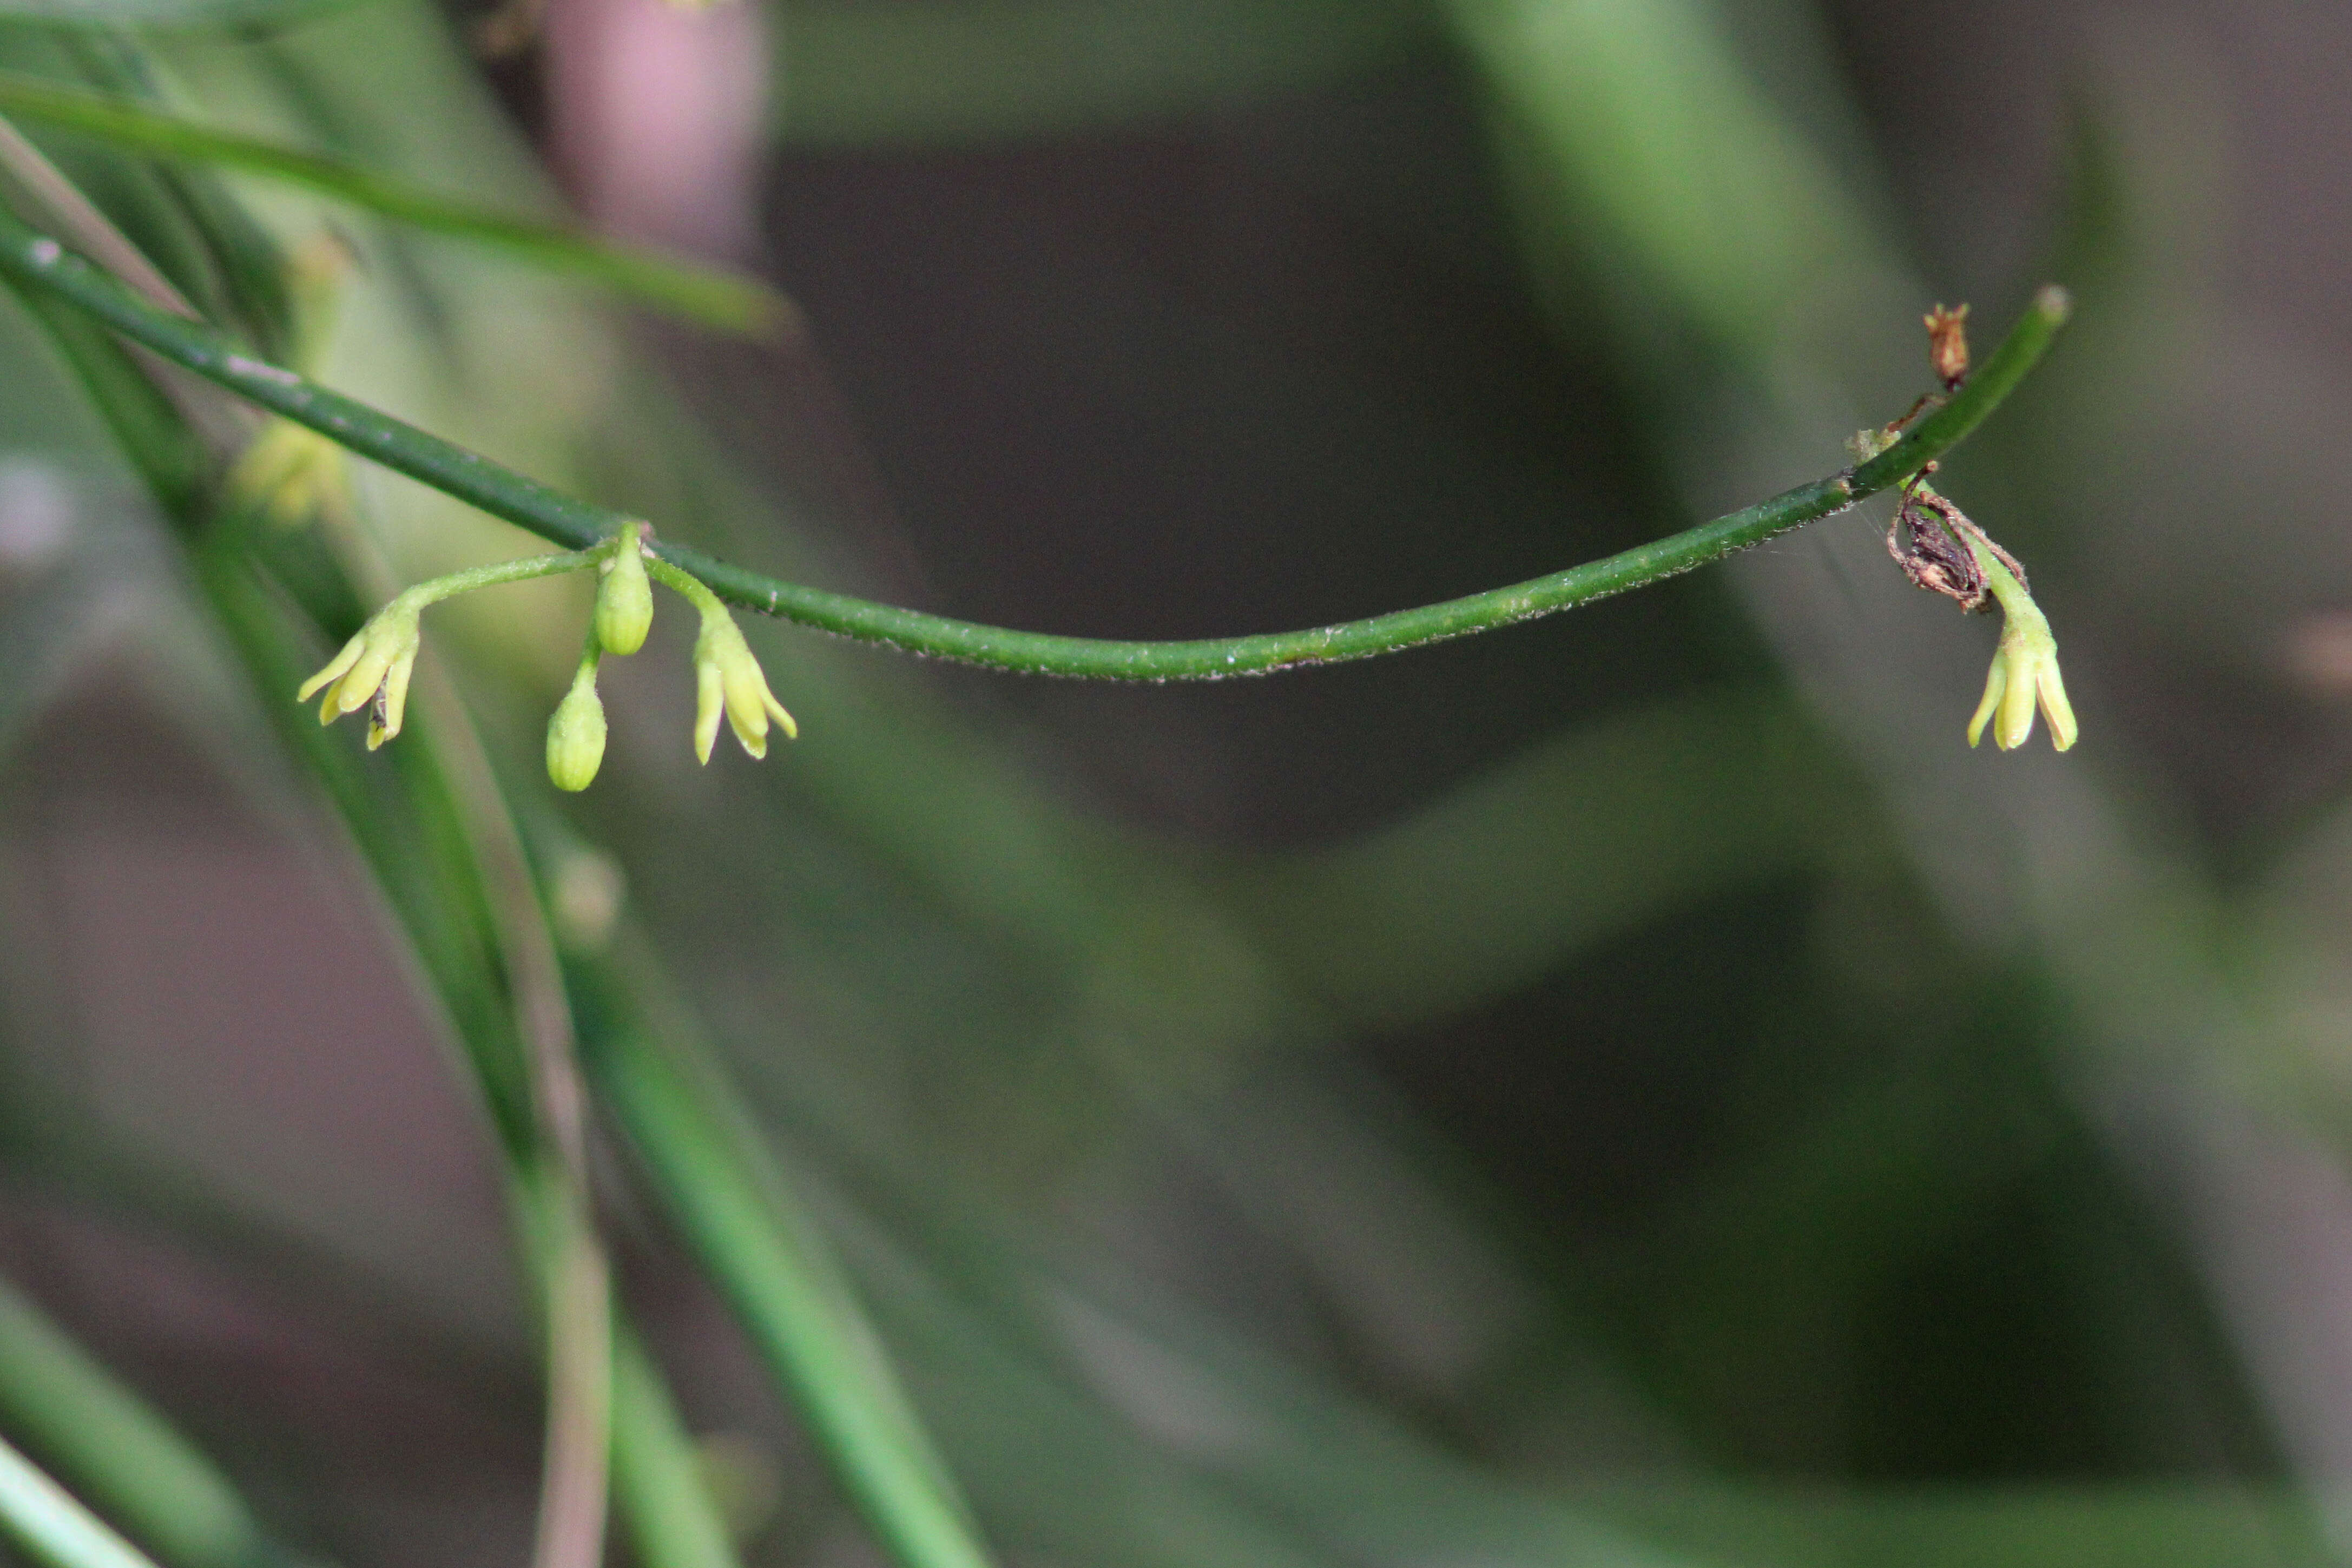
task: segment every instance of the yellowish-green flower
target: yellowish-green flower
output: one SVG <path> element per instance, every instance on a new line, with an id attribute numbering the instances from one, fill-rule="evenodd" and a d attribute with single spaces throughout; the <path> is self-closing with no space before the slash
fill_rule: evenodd
<path id="1" fill-rule="evenodd" d="M 400 731 L 406 696 L 421 639 L 419 616 L 423 605 L 413 594 L 402 594 L 373 616 L 329 664 L 299 687 L 296 700 L 305 700 L 324 688 L 320 717 L 322 725 L 373 702 L 367 742 L 372 751 Z"/>
<path id="2" fill-rule="evenodd" d="M 708 764 L 722 710 L 745 752 L 754 758 L 764 758 L 772 717 L 788 739 L 797 736 L 796 721 L 770 691 L 760 666 L 729 613 L 714 600 L 702 607 L 703 622 L 694 650 L 698 699 L 695 741 L 698 759 Z"/>
<path id="3" fill-rule="evenodd" d="M 2054 639 L 2047 620 L 2021 582 L 2000 559 L 1971 538 L 1969 542 L 2004 614 L 2004 626 L 1992 660 L 1983 698 L 1968 728 L 1970 747 L 1977 746 L 1990 721 L 1997 747 L 2004 751 L 2017 749 L 2030 739 L 2037 705 L 2047 721 L 2054 749 L 2066 752 L 2077 741 L 2077 724 L 2063 686 Z"/>
<path id="4" fill-rule="evenodd" d="M 292 528 L 321 515 L 332 522 L 346 522 L 354 516 L 349 456 L 341 446 L 317 432 L 282 417 L 273 419 L 247 447 L 230 469 L 226 480 L 230 498 L 280 527 Z"/>
<path id="5" fill-rule="evenodd" d="M 651 589 L 639 541 L 640 523 L 625 523 L 618 546 L 599 564 L 600 581 L 595 603 L 593 625 L 596 637 L 604 651 L 625 656 L 638 652 L 648 636 L 653 612 Z"/>
<path id="6" fill-rule="evenodd" d="M 589 657 L 583 660 L 571 689 L 551 716 L 547 732 L 546 759 L 549 776 L 557 788 L 571 792 L 583 791 L 592 783 L 600 767 L 607 733 L 606 719 L 595 689 L 596 655 L 593 647 Z"/>
<path id="7" fill-rule="evenodd" d="M 349 523 L 354 517 L 350 460 L 343 447 L 321 434 L 283 417 L 273 417 L 239 457 L 226 478 L 229 496 L 279 526 L 291 528 L 320 516 L 334 523 Z M 357 259 L 348 241 L 330 228 L 312 233 L 289 258 L 286 280 L 292 319 L 287 363 L 304 375 L 317 375 L 332 340 L 341 289 Z"/>
<path id="8" fill-rule="evenodd" d="M 763 759 L 772 720 L 789 739 L 797 737 L 797 723 L 769 689 L 764 675 L 724 603 L 706 584 L 659 556 L 647 553 L 645 567 L 651 576 L 692 603 L 702 618 L 693 654 L 697 683 L 696 753 L 707 765 L 723 713 L 746 752 Z"/>

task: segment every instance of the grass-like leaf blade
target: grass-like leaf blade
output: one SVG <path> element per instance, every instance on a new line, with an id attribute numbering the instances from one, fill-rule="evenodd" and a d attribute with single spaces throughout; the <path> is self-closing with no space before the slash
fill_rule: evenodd
<path id="1" fill-rule="evenodd" d="M 107 29 L 140 25 L 190 32 L 292 26 L 353 7 L 368 0 L 0 0 L 0 17 L 53 25 Z"/>
<path id="2" fill-rule="evenodd" d="M 224 168 L 295 184 L 424 230 L 484 244 L 530 264 L 581 278 L 682 317 L 745 336 L 774 338 L 797 329 L 798 312 L 787 299 L 757 279 L 645 249 L 596 239 L 562 225 L 468 203 L 344 161 L 262 139 L 205 126 L 134 101 L 16 72 L 0 71 L 0 112 L 160 158 Z"/>

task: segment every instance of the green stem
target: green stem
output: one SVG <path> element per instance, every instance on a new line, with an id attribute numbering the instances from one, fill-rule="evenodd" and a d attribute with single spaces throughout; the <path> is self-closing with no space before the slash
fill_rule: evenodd
<path id="1" fill-rule="evenodd" d="M 575 690 L 583 683 L 593 687 L 604 651 L 592 622 L 585 637 L 582 656 L 576 667 L 571 689 Z"/>
<path id="2" fill-rule="evenodd" d="M 417 611 L 448 598 L 482 588 L 588 569 L 594 566 L 606 552 L 600 547 L 516 558 L 465 569 L 412 585 L 398 596 Z"/>
<path id="3" fill-rule="evenodd" d="M 683 569 L 657 556 L 646 562 L 648 575 L 685 597 L 707 619 L 714 616 L 725 616 L 727 613 L 723 603 L 710 588 Z"/>
<path id="4" fill-rule="evenodd" d="M 0 1439 L 0 1526 L 27 1554 L 52 1568 L 156 1568 L 155 1564 L 8 1444 Z"/>
<path id="5" fill-rule="evenodd" d="M 830 632 L 918 653 L 1018 672 L 1123 680 L 1211 679 L 1304 665 L 1366 658 L 1515 624 L 1648 584 L 1714 561 L 1843 509 L 1905 479 L 1956 445 L 1997 406 L 2038 362 L 2072 310 L 2064 289 L 2044 287 L 2011 332 L 1962 388 L 1885 451 L 1856 467 L 1651 543 L 1527 582 L 1384 616 L 1296 631 L 1208 640 L 1127 641 L 1061 637 L 960 621 L 780 581 L 677 546 L 656 545 L 657 554 L 734 605 Z M 26 288 L 67 301 L 153 353 L 388 467 L 575 551 L 604 543 L 628 520 L 621 513 L 578 500 L 276 366 L 248 359 L 211 328 L 157 310 L 102 271 L 14 218 L 0 213 L 0 269 Z"/>

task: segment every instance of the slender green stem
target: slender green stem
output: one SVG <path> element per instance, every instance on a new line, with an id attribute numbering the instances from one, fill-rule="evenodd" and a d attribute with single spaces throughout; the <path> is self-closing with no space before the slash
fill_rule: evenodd
<path id="1" fill-rule="evenodd" d="M 721 600 L 710 588 L 683 569 L 658 557 L 647 561 L 647 574 L 686 598 L 706 619 L 715 615 L 725 616 L 727 612 Z"/>
<path id="2" fill-rule="evenodd" d="M 603 1557 L 613 1415 L 614 1326 L 609 1273 L 578 1174 L 552 1153 L 535 1173 L 517 1173 L 523 1189 L 518 1199 L 541 1275 L 548 1328 L 549 1405 L 533 1568 L 593 1568 Z"/>
<path id="3" fill-rule="evenodd" d="M 1304 665 L 1366 658 L 1516 624 L 1644 585 L 1709 563 L 1834 512 L 1904 479 L 1960 441 L 1997 406 L 2040 360 L 2072 310 L 2065 290 L 2048 286 L 1967 384 L 1885 451 L 1853 469 L 1811 482 L 1670 537 L 1527 582 L 1388 615 L 1296 631 L 1197 641 L 1124 641 L 1061 637 L 962 622 L 781 581 L 677 546 L 656 545 L 657 554 L 736 605 L 831 633 L 1010 671 L 1122 680 L 1211 679 Z M 159 355 L 401 472 L 566 547 L 583 549 L 608 540 L 626 520 L 620 513 L 569 496 L 280 368 L 246 357 L 214 330 L 160 311 L 54 240 L 0 213 L 0 269 L 27 288 L 67 301 Z"/>
<path id="4" fill-rule="evenodd" d="M 414 584 L 398 596 L 416 610 L 477 589 L 589 569 L 596 565 L 604 552 L 601 547 L 521 557 L 467 568 Z"/>
<path id="5" fill-rule="evenodd" d="M 156 1568 L 154 1563 L 7 1443 L 0 1439 L 0 1527 L 31 1556 L 53 1568 Z"/>

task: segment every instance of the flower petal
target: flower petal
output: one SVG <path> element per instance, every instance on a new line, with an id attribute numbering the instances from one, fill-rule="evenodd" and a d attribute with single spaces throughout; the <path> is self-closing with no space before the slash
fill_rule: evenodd
<path id="1" fill-rule="evenodd" d="M 368 630 L 364 627 L 350 638 L 331 661 L 302 684 L 297 694 L 297 701 L 307 700 L 321 688 L 339 679 L 357 659 L 368 638 Z"/>
<path id="2" fill-rule="evenodd" d="M 2054 749 L 2063 752 L 2074 746 L 2078 735 L 2077 724 L 2065 692 L 2059 666 L 2054 658 L 2044 664 L 2036 679 L 2041 709 L 2048 722 Z"/>
<path id="3" fill-rule="evenodd" d="M 2033 724 L 2036 683 L 2032 673 L 2040 661 L 2024 655 L 2013 655 L 2009 661 L 2011 667 L 1994 724 L 1996 743 L 2002 752 L 2019 748 L 2029 741 Z"/>
<path id="4" fill-rule="evenodd" d="M 392 662 L 392 652 L 385 647 L 380 636 L 372 635 L 361 656 L 334 689 L 334 702 L 339 712 L 345 713 L 355 711 L 371 701 L 383 683 Z"/>
<path id="5" fill-rule="evenodd" d="M 722 680 L 717 665 L 697 658 L 698 704 L 695 734 L 696 753 L 699 762 L 707 766 L 711 754 L 723 709 Z"/>
<path id="6" fill-rule="evenodd" d="M 763 683 L 762 695 L 766 708 L 789 740 L 797 740 L 797 725 L 792 714 L 765 688 Z"/>
<path id="7" fill-rule="evenodd" d="M 383 686 L 381 707 L 383 738 L 389 739 L 399 734 L 403 725 L 405 700 L 415 667 L 416 649 L 413 647 L 391 664 Z"/>
<path id="8" fill-rule="evenodd" d="M 2008 663 L 2006 647 L 1997 648 L 1990 665 L 1984 695 L 1969 725 L 1968 738 L 1970 748 L 1977 748 L 1987 722 L 2000 703 L 2008 682 Z"/>
<path id="9" fill-rule="evenodd" d="M 764 758 L 769 721 L 767 708 L 772 698 L 769 695 L 761 670 L 739 634 L 732 638 L 722 672 L 727 712 L 732 728 L 746 752 L 755 758 Z"/>

